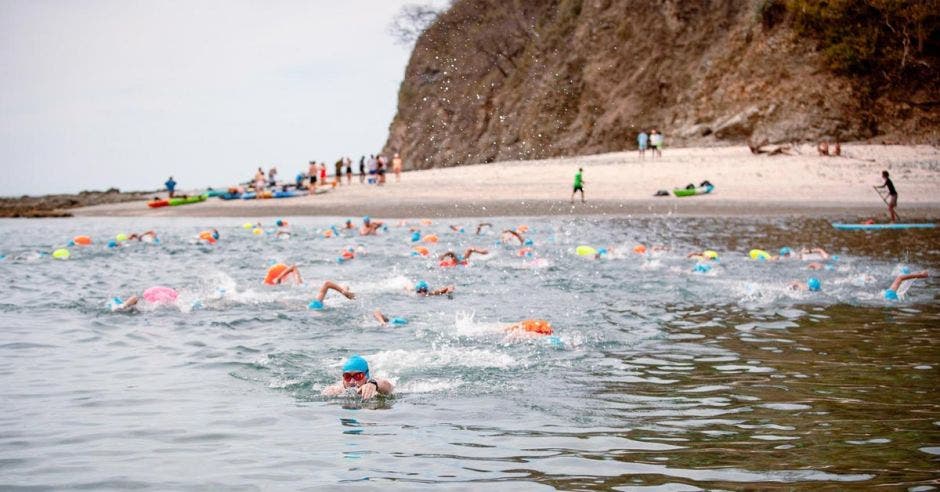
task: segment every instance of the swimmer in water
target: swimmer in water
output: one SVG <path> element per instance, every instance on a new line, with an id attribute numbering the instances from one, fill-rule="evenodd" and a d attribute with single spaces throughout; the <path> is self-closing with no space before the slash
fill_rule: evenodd
<path id="1" fill-rule="evenodd" d="M 347 287 L 341 286 L 335 282 L 327 279 L 321 286 L 316 297 L 308 306 L 310 309 L 323 309 L 323 302 L 329 290 L 334 290 L 338 292 L 348 299 L 352 300 L 356 298 L 356 295 Z"/>
<path id="2" fill-rule="evenodd" d="M 898 291 L 902 283 L 908 280 L 921 279 L 928 278 L 928 271 L 922 271 L 916 273 L 908 274 L 904 274 L 897 276 L 888 289 L 884 291 L 884 299 L 890 301 L 895 301 L 899 300 L 899 295 Z"/>
<path id="3" fill-rule="evenodd" d="M 342 395 L 352 388 L 364 399 L 369 399 L 377 395 L 391 395 L 394 389 L 393 385 L 389 380 L 380 378 L 371 378 L 368 364 L 366 360 L 357 354 L 350 357 L 343 365 L 342 381 L 324 388 L 320 394 L 333 397 Z"/>
<path id="4" fill-rule="evenodd" d="M 355 229 L 355 227 L 351 219 L 347 219 L 343 227 L 343 229 Z"/>
<path id="5" fill-rule="evenodd" d="M 276 238 L 284 237 L 289 239 L 291 236 L 289 225 L 287 222 L 279 219 L 275 222 L 278 229 L 275 235 Z"/>
<path id="6" fill-rule="evenodd" d="M 461 227 L 453 225 L 449 225 L 449 228 L 454 232 L 463 233 L 464 231 L 465 230 Z"/>
<path id="7" fill-rule="evenodd" d="M 486 227 L 492 227 L 492 223 L 487 223 L 483 222 L 485 223 L 479 223 L 476 229 L 475 235 L 480 235 L 483 228 Z"/>
<path id="8" fill-rule="evenodd" d="M 455 285 L 448 285 L 436 290 L 430 290 L 429 284 L 423 280 L 419 280 L 415 285 L 415 291 L 417 295 L 423 297 L 444 295 L 451 296 L 455 290 Z"/>
<path id="9" fill-rule="evenodd" d="M 545 320 L 527 319 L 504 327 L 505 331 L 513 333 L 532 333 L 540 335 L 553 335 L 553 329 L 550 323 Z"/>
<path id="10" fill-rule="evenodd" d="M 368 215 L 363 218 L 363 225 L 360 229 L 360 234 L 364 236 L 369 235 L 375 235 L 378 229 L 382 227 L 385 223 L 378 221 L 372 221 Z"/>
<path id="11" fill-rule="evenodd" d="M 466 264 L 467 261 L 473 253 L 484 255 L 488 254 L 488 250 L 474 247 L 470 247 L 465 250 L 464 254 L 461 258 L 452 251 L 449 251 L 440 256 L 440 266 L 455 266 L 458 264 Z"/>
<path id="12" fill-rule="evenodd" d="M 809 277 L 806 282 L 793 281 L 788 284 L 788 288 L 791 290 L 817 292 L 821 290 L 821 283 L 818 279 L 814 277 Z"/>
<path id="13" fill-rule="evenodd" d="M 407 324 L 407 319 L 399 317 L 394 317 L 390 318 L 382 313 L 380 309 L 375 309 L 373 312 L 373 317 L 379 322 L 382 327 L 389 327 L 390 325 L 397 326 L 401 326 Z"/>
<path id="14" fill-rule="evenodd" d="M 282 263 L 278 263 L 269 267 L 263 284 L 270 285 L 279 285 L 288 280 L 293 280 L 297 285 L 301 285 L 303 282 L 300 272 L 296 265 L 291 265 L 289 266 Z"/>
<path id="15" fill-rule="evenodd" d="M 710 250 L 705 250 L 703 251 L 696 251 L 688 254 L 686 258 L 693 259 L 702 261 L 707 260 L 713 260 L 717 261 L 719 257 L 716 251 Z"/>
<path id="16" fill-rule="evenodd" d="M 217 229 L 211 229 L 211 231 L 208 230 L 200 232 L 198 236 L 199 240 L 204 241 L 210 244 L 214 244 L 221 237 Z"/>
<path id="17" fill-rule="evenodd" d="M 144 238 L 149 241 L 157 240 L 157 233 L 153 230 L 149 230 L 140 234 L 134 233 L 128 236 L 128 240 L 136 240 L 140 241 L 145 240 Z"/>
<path id="18" fill-rule="evenodd" d="M 501 240 L 507 243 L 514 238 L 514 239 L 518 240 L 520 245 L 524 245 L 525 241 L 524 237 L 518 232 L 510 229 L 502 230 L 501 236 Z"/>
<path id="19" fill-rule="evenodd" d="M 178 297 L 177 291 L 169 287 L 156 286 L 146 289 L 140 296 L 134 295 L 125 300 L 116 297 L 111 300 L 112 306 L 112 311 L 118 311 L 127 312 L 136 309 L 141 299 L 153 305 L 167 305 L 175 303 Z"/>

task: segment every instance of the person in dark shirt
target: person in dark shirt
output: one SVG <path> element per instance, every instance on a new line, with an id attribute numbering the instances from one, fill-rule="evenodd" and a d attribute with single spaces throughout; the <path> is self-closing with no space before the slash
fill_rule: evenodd
<path id="1" fill-rule="evenodd" d="M 897 221 L 898 217 L 895 211 L 897 204 L 898 194 L 889 176 L 888 170 L 881 173 L 884 180 L 884 184 L 875 188 L 887 188 L 889 196 L 888 200 L 886 201 L 890 215 L 890 222 L 893 223 Z"/>

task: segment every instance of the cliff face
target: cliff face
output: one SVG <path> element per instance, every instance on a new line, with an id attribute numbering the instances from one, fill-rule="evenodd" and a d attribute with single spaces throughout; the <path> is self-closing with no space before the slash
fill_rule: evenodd
<path id="1" fill-rule="evenodd" d="M 666 135 L 666 145 L 708 145 L 765 141 L 772 143 L 833 138 L 856 140 L 879 136 L 890 141 L 940 142 L 940 108 L 935 84 L 898 95 L 877 93 L 856 79 L 838 76 L 827 70 L 813 42 L 798 36 L 787 25 L 784 13 L 763 13 L 764 0 L 459 0 L 418 39 L 400 90 L 398 111 L 390 127 L 386 152 L 402 152 L 408 169 L 635 149 L 638 130 L 655 128 Z"/>

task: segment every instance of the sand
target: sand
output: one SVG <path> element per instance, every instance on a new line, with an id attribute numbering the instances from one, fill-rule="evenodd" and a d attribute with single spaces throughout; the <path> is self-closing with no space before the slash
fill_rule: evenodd
<path id="1" fill-rule="evenodd" d="M 880 171 L 888 169 L 899 193 L 899 213 L 903 219 L 932 220 L 940 215 L 940 148 L 929 146 L 858 145 L 843 145 L 843 157 L 819 157 L 812 146 L 797 147 L 798 155 L 753 155 L 746 147 L 682 148 L 664 150 L 662 157 L 640 159 L 635 151 L 531 161 L 514 161 L 407 172 L 398 183 L 392 174 L 384 186 L 361 185 L 355 175 L 351 186 L 343 185 L 322 194 L 286 199 L 223 201 L 214 197 L 200 204 L 149 209 L 143 201 L 72 209 L 75 216 L 208 217 L 265 217 L 314 215 L 348 217 L 364 215 L 393 218 L 622 214 L 739 215 L 802 215 L 884 219 L 886 207 L 872 186 L 881 184 Z M 670 190 L 707 179 L 716 186 L 713 194 L 682 198 L 653 196 L 658 189 Z M 583 167 L 587 203 L 570 203 L 572 181 L 578 167 Z"/>

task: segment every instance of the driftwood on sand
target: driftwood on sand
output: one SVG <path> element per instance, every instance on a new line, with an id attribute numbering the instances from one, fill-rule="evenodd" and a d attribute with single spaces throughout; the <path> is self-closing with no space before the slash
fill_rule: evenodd
<path id="1" fill-rule="evenodd" d="M 748 139 L 747 144 L 751 152 L 756 155 L 761 154 L 766 154 L 771 156 L 784 154 L 785 155 L 795 155 L 799 153 L 792 145 L 769 145 L 769 141 L 765 139 L 759 143 L 755 144 Z"/>

